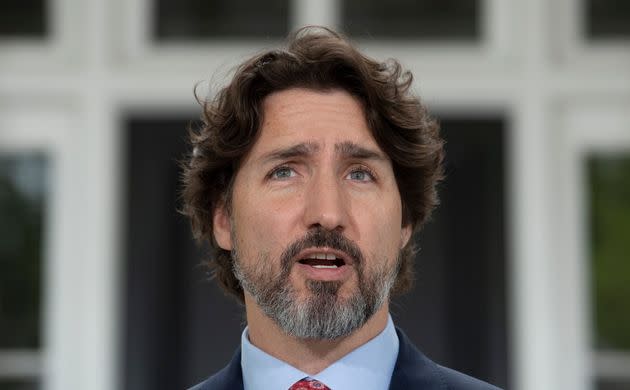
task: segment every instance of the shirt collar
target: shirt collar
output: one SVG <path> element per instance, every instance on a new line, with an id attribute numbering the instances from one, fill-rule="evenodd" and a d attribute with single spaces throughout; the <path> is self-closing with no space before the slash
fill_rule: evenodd
<path id="1" fill-rule="evenodd" d="M 268 354 L 255 346 L 249 341 L 247 328 L 242 332 L 241 343 L 242 352 L 241 363 L 243 374 L 244 390 L 252 390 L 265 388 L 272 389 L 289 389 L 291 385 L 301 379 L 308 377 L 321 381 L 333 390 L 355 388 L 381 390 L 388 388 L 397 358 L 399 347 L 399 341 L 390 315 L 385 329 L 374 338 L 346 355 L 318 374 L 311 376 L 284 362 Z"/>

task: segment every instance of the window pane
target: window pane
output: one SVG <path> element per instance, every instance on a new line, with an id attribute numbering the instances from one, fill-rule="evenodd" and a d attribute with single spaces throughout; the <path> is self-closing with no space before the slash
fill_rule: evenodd
<path id="1" fill-rule="evenodd" d="M 588 38 L 630 38 L 630 2 L 626 0 L 588 0 L 584 8 L 585 14 L 587 33 Z"/>
<path id="2" fill-rule="evenodd" d="M 378 0 L 341 0 L 343 26 L 350 35 L 381 38 L 416 39 L 475 40 L 479 38 L 478 0 L 391 0 L 386 2 Z"/>
<path id="3" fill-rule="evenodd" d="M 38 382 L 34 380 L 30 379 L 26 380 L 26 379 L 21 380 L 13 379 L 10 380 L 6 379 L 0 379 L 0 390 L 38 390 L 40 387 Z"/>
<path id="4" fill-rule="evenodd" d="M 5 155 L 0 157 L 0 232 L 0 348 L 36 348 L 40 346 L 40 290 L 42 243 L 42 231 L 46 186 L 46 161 L 42 155 Z"/>
<path id="5" fill-rule="evenodd" d="M 597 381 L 596 390 L 626 390 L 630 389 L 630 379 L 625 380 L 621 379 L 601 379 Z"/>
<path id="6" fill-rule="evenodd" d="M 246 0 L 157 0 L 155 8 L 156 12 L 155 35 L 158 40 L 176 40 L 210 38 L 257 38 L 284 37 L 288 31 L 288 0 L 270 0 L 266 1 Z"/>
<path id="7" fill-rule="evenodd" d="M 26 36 L 43 37 L 46 33 L 47 28 L 46 23 L 46 5 L 44 0 L 3 0 L 2 7 L 0 13 L 0 38 Z"/>
<path id="8" fill-rule="evenodd" d="M 630 168 L 630 156 L 592 157 L 589 162 L 590 191 L 591 199 L 592 256 L 595 334 L 596 348 L 606 350 L 624 350 L 630 352 L 630 311 L 627 306 L 630 301 L 630 285 L 628 277 L 630 273 L 630 239 Z"/>

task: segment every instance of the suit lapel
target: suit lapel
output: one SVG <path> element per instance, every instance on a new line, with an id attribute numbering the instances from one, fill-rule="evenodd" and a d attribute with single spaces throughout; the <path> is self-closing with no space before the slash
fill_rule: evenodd
<path id="1" fill-rule="evenodd" d="M 410 389 L 433 390 L 442 390 L 447 388 L 442 380 L 435 363 L 430 360 L 418 350 L 401 330 L 397 328 L 396 330 L 399 340 L 399 352 L 390 384 L 389 390 L 406 390 Z"/>
<path id="2" fill-rule="evenodd" d="M 219 379 L 223 379 L 216 384 L 218 385 L 217 389 L 234 390 L 244 390 L 242 375 L 241 358 L 241 351 L 240 346 L 228 365 L 224 370 L 224 375 Z"/>
<path id="3" fill-rule="evenodd" d="M 243 384 L 241 362 L 241 350 L 239 346 L 228 365 L 205 381 L 188 390 L 243 390 Z"/>

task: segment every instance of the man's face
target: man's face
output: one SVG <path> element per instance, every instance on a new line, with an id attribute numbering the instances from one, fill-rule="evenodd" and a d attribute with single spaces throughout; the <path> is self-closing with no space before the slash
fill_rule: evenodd
<path id="1" fill-rule="evenodd" d="M 215 239 L 223 249 L 231 250 L 235 261 L 235 271 L 245 290 L 246 305 L 256 304 L 286 332 L 297 337 L 331 339 L 344 336 L 360 327 L 386 302 L 397 273 L 399 251 L 408 241 L 411 229 L 403 226 L 401 200 L 390 160 L 372 137 L 360 102 L 347 93 L 339 90 L 324 92 L 302 89 L 291 89 L 271 94 L 263 102 L 264 117 L 259 138 L 239 169 L 234 182 L 230 214 L 220 207 L 215 213 L 214 222 Z"/>

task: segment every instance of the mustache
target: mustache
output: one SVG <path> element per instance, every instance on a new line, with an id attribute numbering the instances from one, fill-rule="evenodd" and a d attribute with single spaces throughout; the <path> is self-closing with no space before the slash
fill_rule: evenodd
<path id="1" fill-rule="evenodd" d="M 362 266 L 364 258 L 362 253 L 358 246 L 352 241 L 347 238 L 340 232 L 336 230 L 330 231 L 319 227 L 311 230 L 302 238 L 290 244 L 283 252 L 281 256 L 281 262 L 283 271 L 288 272 L 293 264 L 294 258 L 302 251 L 308 248 L 317 247 L 326 247 L 343 252 L 352 259 L 355 266 L 360 267 Z"/>

